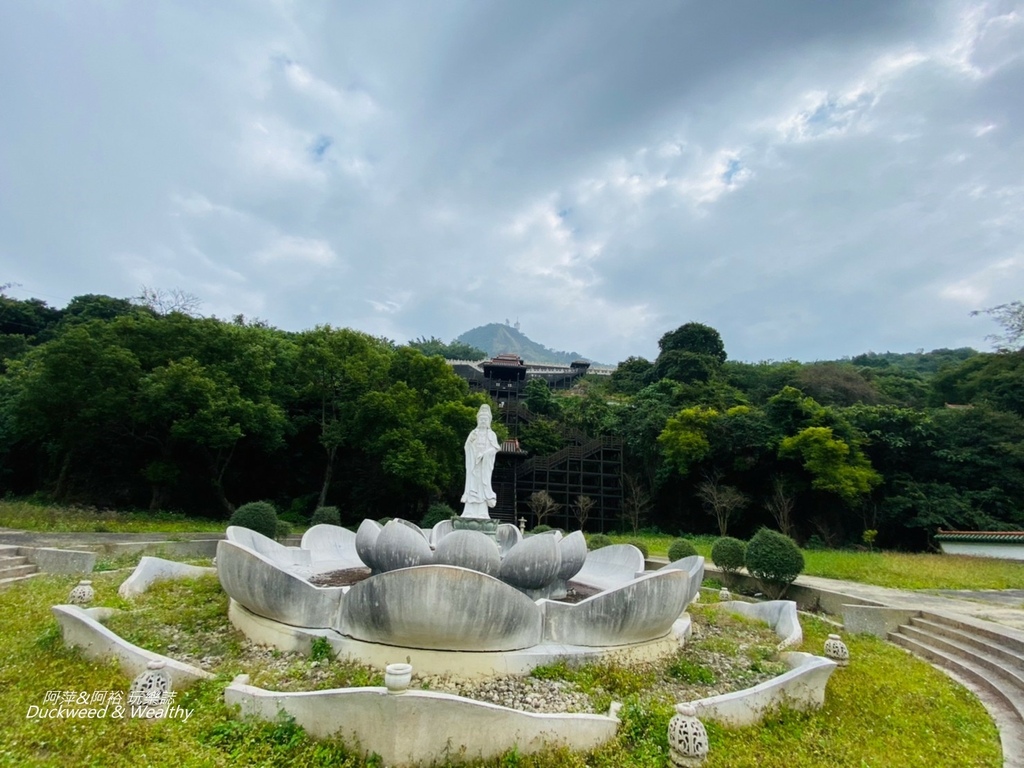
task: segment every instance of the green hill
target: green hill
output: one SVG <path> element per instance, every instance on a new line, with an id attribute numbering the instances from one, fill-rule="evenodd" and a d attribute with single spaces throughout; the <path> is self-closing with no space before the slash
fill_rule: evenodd
<path id="1" fill-rule="evenodd" d="M 510 324 L 492 323 L 470 330 L 458 336 L 456 340 L 484 350 L 491 356 L 503 353 L 516 353 L 527 362 L 544 363 L 567 364 L 577 360 L 588 359 L 576 352 L 555 351 L 531 340 Z"/>

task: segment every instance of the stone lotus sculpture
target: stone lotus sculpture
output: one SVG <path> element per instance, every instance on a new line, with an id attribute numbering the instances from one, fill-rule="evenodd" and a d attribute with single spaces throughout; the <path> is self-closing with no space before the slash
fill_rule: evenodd
<path id="1" fill-rule="evenodd" d="M 299 629 L 330 630 L 357 642 L 441 651 L 517 651 L 548 646 L 570 654 L 572 648 L 605 648 L 637 644 L 670 636 L 699 583 L 691 583 L 703 567 L 703 559 L 640 575 L 632 570 L 641 554 L 633 548 L 588 553 L 581 531 L 565 536 L 553 533 L 524 538 L 501 555 L 501 547 L 491 538 L 476 531 L 449 531 L 431 550 L 426 533 L 403 521 L 394 520 L 384 526 L 366 520 L 354 537 L 322 529 L 324 540 L 299 554 L 244 529 L 236 529 L 218 545 L 217 566 L 220 581 L 233 602 L 253 615 Z M 358 561 L 372 567 L 372 576 L 350 587 L 317 587 L 307 577 L 325 563 L 352 562 L 351 548 L 358 552 Z M 608 582 L 597 594 L 574 605 L 545 598 L 560 593 L 578 573 L 589 576 L 589 583 Z"/>
<path id="2" fill-rule="evenodd" d="M 382 526 L 373 520 L 364 520 L 354 537 L 357 554 L 375 575 L 399 569 L 430 564 L 452 565 L 478 571 L 497 578 L 533 599 L 565 597 L 568 583 L 583 567 L 587 554 L 586 540 L 580 531 L 564 536 L 557 532 L 523 538 L 517 527 L 507 524 L 498 525 L 497 540 L 479 531 L 457 530 L 439 523 L 429 535 L 407 521 L 395 519 Z M 434 542 L 433 550 L 428 542 L 432 538 Z"/>

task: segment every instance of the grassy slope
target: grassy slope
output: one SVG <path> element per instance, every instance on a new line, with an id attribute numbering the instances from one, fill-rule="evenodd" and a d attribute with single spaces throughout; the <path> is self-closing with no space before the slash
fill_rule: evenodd
<path id="1" fill-rule="evenodd" d="M 184 692 L 176 703 L 196 710 L 190 721 L 71 720 L 29 720 L 24 715 L 31 704 L 43 705 L 46 691 L 126 690 L 129 682 L 113 665 L 87 662 L 77 652 L 64 649 L 48 606 L 64 601 L 76 578 L 68 576 L 44 576 L 0 591 L 0 616 L 5 617 L 0 649 L 0 766 L 132 766 L 142 764 L 157 766 L 301 765 L 374 766 L 335 742 L 315 742 L 289 722 L 267 724 L 234 720 L 222 701 L 223 687 L 238 669 L 228 665 L 219 679 Z M 995 768 L 1001 764 L 997 733 L 978 701 L 943 675 L 895 647 L 869 637 L 847 637 L 853 660 L 849 668 L 837 671 L 830 680 L 825 708 L 813 713 L 778 712 L 761 727 L 730 731 L 710 725 L 711 755 L 707 767 L 760 766 L 786 768 L 819 768 L 823 766 L 974 766 Z M 666 730 L 672 703 L 627 696 L 618 740 L 588 756 L 555 750 L 537 757 L 510 756 L 477 765 L 546 768 L 662 768 L 667 760 Z M 156 593 L 137 617 L 123 617 L 112 623 L 141 642 L 148 636 L 147 622 L 175 621 L 192 633 L 206 632 L 225 623 L 226 599 L 213 578 L 189 585 L 195 603 L 179 611 L 181 584 Z M 128 572 L 94 574 L 98 604 L 126 608 L 115 591 Z M 805 620 L 805 650 L 818 653 L 831 626 L 814 619 Z M 226 648 L 241 638 L 220 637 Z M 157 634 L 150 634 L 155 646 L 161 645 Z"/>

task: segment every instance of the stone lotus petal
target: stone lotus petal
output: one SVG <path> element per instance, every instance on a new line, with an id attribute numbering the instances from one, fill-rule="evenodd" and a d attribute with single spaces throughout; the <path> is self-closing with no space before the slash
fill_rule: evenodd
<path id="1" fill-rule="evenodd" d="M 311 527 L 302 536 L 301 547 L 310 551 L 311 566 L 315 572 L 361 567 L 365 565 L 358 554 L 356 544 L 356 534 L 345 528 L 329 524 L 319 524 Z"/>
<path id="2" fill-rule="evenodd" d="M 623 544 L 608 546 L 589 552 L 583 566 L 574 577 L 573 581 L 594 589 L 604 590 L 627 584 L 644 572 L 645 562 L 641 551 L 633 545 Z"/>
<path id="3" fill-rule="evenodd" d="M 376 561 L 374 572 L 384 572 L 433 563 L 433 554 L 427 541 L 421 530 L 402 521 L 395 519 L 387 523 L 376 538 L 374 557 Z"/>
<path id="4" fill-rule="evenodd" d="M 561 565 L 561 556 L 558 545 L 558 540 L 555 536 L 538 535 L 527 538 L 510 550 L 502 562 L 500 574 L 501 580 L 523 591 L 540 590 L 550 584 L 557 578 Z"/>
<path id="5" fill-rule="evenodd" d="M 575 604 L 543 601 L 545 616 L 545 640 L 556 643 L 589 646 L 611 646 L 648 641 L 666 635 L 685 610 L 690 576 L 684 570 L 667 570 L 648 574 L 626 584 L 600 593 Z"/>
<path id="6" fill-rule="evenodd" d="M 515 546 L 522 542 L 523 538 L 522 532 L 517 526 L 506 523 L 503 523 L 498 525 L 497 534 L 497 541 L 502 558 Z"/>
<path id="7" fill-rule="evenodd" d="M 659 571 L 674 570 L 683 570 L 690 574 L 690 584 L 687 593 L 687 604 L 693 601 L 696 596 L 703 581 L 705 560 L 703 556 L 693 555 L 681 559 L 668 564 L 660 568 Z"/>
<path id="8" fill-rule="evenodd" d="M 432 545 L 436 547 L 442 539 L 453 531 L 454 527 L 452 521 L 449 519 L 440 521 L 432 528 L 430 538 Z"/>
<path id="9" fill-rule="evenodd" d="M 286 624 L 300 627 L 327 628 L 335 624 L 343 588 L 317 588 L 299 576 L 289 572 L 269 558 L 239 543 L 224 540 L 217 543 L 217 573 L 225 592 L 233 599 L 254 614 Z"/>
<path id="10" fill-rule="evenodd" d="M 338 632 L 358 640 L 412 648 L 463 651 L 504 651 L 531 647 L 539 643 L 543 634 L 541 609 L 529 598 L 498 580 L 473 570 L 445 565 L 429 565 L 386 572 L 355 584 L 344 597 L 339 614 Z"/>
<path id="11" fill-rule="evenodd" d="M 406 526 L 406 527 L 422 536 L 426 540 L 429 546 L 430 540 L 430 534 L 415 524 L 402 518 L 396 518 L 398 517 L 392 519 L 396 522 Z"/>
<path id="12" fill-rule="evenodd" d="M 374 520 L 364 519 L 357 530 L 356 535 L 356 548 L 359 558 L 372 570 L 378 570 L 376 554 L 376 545 L 382 526 Z"/>
<path id="13" fill-rule="evenodd" d="M 577 574 L 582 567 L 586 559 L 588 551 L 586 540 L 582 531 L 576 531 L 564 537 L 558 542 L 561 556 L 561 566 L 557 574 L 559 579 L 567 581 Z"/>
<path id="14" fill-rule="evenodd" d="M 501 557 L 497 544 L 487 535 L 476 531 L 456 530 L 446 536 L 437 544 L 434 554 L 434 563 L 439 564 L 457 566 L 471 569 L 497 578 L 501 568 Z"/>

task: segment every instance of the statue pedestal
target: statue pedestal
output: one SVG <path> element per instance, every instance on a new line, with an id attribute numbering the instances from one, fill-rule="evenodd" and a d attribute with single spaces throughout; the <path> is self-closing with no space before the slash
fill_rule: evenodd
<path id="1" fill-rule="evenodd" d="M 452 519 L 453 530 L 468 530 L 481 532 L 491 537 L 496 539 L 497 531 L 500 521 L 487 518 L 456 517 Z"/>

